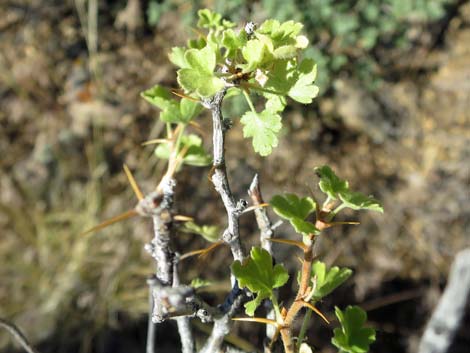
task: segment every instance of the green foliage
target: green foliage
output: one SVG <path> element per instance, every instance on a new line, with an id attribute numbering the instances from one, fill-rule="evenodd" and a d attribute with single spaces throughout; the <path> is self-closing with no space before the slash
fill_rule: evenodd
<path id="1" fill-rule="evenodd" d="M 377 211 L 383 213 L 383 208 L 379 202 L 372 197 L 363 194 L 359 192 L 354 192 L 349 189 L 349 183 L 346 181 L 339 178 L 329 166 L 316 167 L 315 170 L 320 179 L 319 184 L 321 190 L 328 195 L 328 197 L 334 200 L 339 199 L 342 201 L 342 205 L 355 210 L 359 210 L 363 209 Z"/>
<path id="2" fill-rule="evenodd" d="M 300 33 L 303 27 L 301 23 L 293 21 L 280 22 L 276 20 L 268 20 L 248 34 L 243 28 L 233 29 L 235 24 L 222 18 L 219 14 L 206 9 L 198 11 L 198 27 L 207 33 L 187 42 L 187 47 L 174 47 L 169 56 L 170 61 L 178 67 L 177 76 L 178 83 L 188 95 L 203 99 L 209 98 L 225 89 L 236 90 L 243 92 L 251 111 L 244 111 L 241 118 L 244 137 L 251 138 L 254 150 L 262 156 L 268 156 L 278 144 L 278 134 L 282 127 L 282 112 L 286 105 L 286 96 L 304 104 L 310 104 L 320 91 L 314 83 L 317 73 L 317 66 L 312 59 L 300 60 L 300 54 L 308 46 L 309 40 Z M 179 103 L 172 99 L 168 91 L 158 85 L 142 94 L 145 99 L 162 110 L 160 117 L 166 123 L 187 123 L 199 114 L 200 106 L 188 99 L 184 99 Z M 265 100 L 265 107 L 260 112 L 256 109 L 249 94 L 252 90 Z"/>
<path id="3" fill-rule="evenodd" d="M 332 338 L 332 342 L 341 352 L 356 353 L 363 353 L 368 352 L 370 344 L 375 341 L 375 331 L 373 328 L 363 327 L 367 319 L 366 312 L 357 306 L 348 306 L 344 312 L 337 307 L 335 307 L 335 313 L 341 326 L 342 327 L 334 329 L 334 337 Z"/>
<path id="4" fill-rule="evenodd" d="M 269 111 L 266 110 L 260 113 L 249 111 L 243 115 L 240 121 L 244 125 L 243 132 L 244 137 L 251 137 L 253 138 L 252 142 L 254 150 L 262 156 L 268 156 L 272 151 L 272 149 L 278 145 L 277 133 L 279 132 L 282 126 L 281 121 L 281 116 L 277 114 L 273 114 Z"/>
<path id="5" fill-rule="evenodd" d="M 235 261 L 231 267 L 233 273 L 236 277 L 241 288 L 247 287 L 250 291 L 256 294 L 256 298 L 250 301 L 245 304 L 246 314 L 252 317 L 256 309 L 265 298 L 273 299 L 273 290 L 284 285 L 287 281 L 289 277 L 288 273 L 283 266 L 278 264 L 273 267 L 273 260 L 270 254 L 262 248 L 255 247 L 251 249 L 250 256 L 245 262 Z"/>
<path id="6" fill-rule="evenodd" d="M 199 225 L 193 222 L 185 222 L 183 226 L 179 229 L 186 233 L 192 233 L 200 235 L 205 239 L 210 242 L 214 242 L 217 241 L 220 236 L 220 230 L 218 226 L 208 225 Z"/>
<path id="7" fill-rule="evenodd" d="M 201 278 L 197 277 L 197 278 L 192 279 L 190 286 L 194 288 L 194 289 L 198 289 L 201 288 L 206 287 L 212 284 L 212 282 L 207 280 L 205 280 Z"/>
<path id="8" fill-rule="evenodd" d="M 155 86 L 141 93 L 141 96 L 147 101 L 156 107 L 162 110 L 160 117 L 162 121 L 169 123 L 184 123 L 186 124 L 200 114 L 202 110 L 202 106 L 197 102 L 184 98 L 178 102 L 168 90 L 156 84 Z"/>
<path id="9" fill-rule="evenodd" d="M 353 273 L 351 269 L 347 268 L 340 268 L 336 266 L 327 269 L 325 263 L 320 261 L 316 261 L 312 266 L 312 281 L 315 277 L 316 284 L 315 285 L 315 290 L 314 294 L 312 298 L 315 301 L 319 300 L 328 295 L 347 280 Z M 300 282 L 300 272 L 297 280 Z"/>
<path id="10" fill-rule="evenodd" d="M 293 0 L 289 1 L 277 0 L 262 0 L 258 8 L 263 10 L 262 17 L 277 19 L 264 24 L 265 28 L 270 28 L 275 21 L 296 21 L 304 24 L 304 30 L 308 37 L 315 40 L 314 47 L 308 49 L 308 55 L 313 57 L 319 68 L 318 84 L 324 93 L 331 85 L 332 77 L 337 76 L 338 72 L 345 71 L 349 72 L 368 88 L 373 88 L 380 84 L 381 77 L 377 67 L 382 63 L 377 61 L 376 50 L 384 48 L 401 48 L 406 51 L 411 45 L 408 39 L 408 33 L 418 26 L 439 20 L 446 14 L 446 6 L 455 4 L 456 0 L 307 0 Z M 244 14 L 248 13 L 252 3 L 246 0 L 236 0 L 228 2 L 215 2 L 214 6 L 220 17 L 208 11 L 203 13 L 203 19 L 199 19 L 200 25 L 207 29 L 223 27 L 222 16 L 226 16 L 235 21 L 246 21 Z M 155 13 L 151 23 L 156 23 L 164 12 L 178 8 L 178 0 L 165 0 L 160 2 L 150 1 L 148 10 L 149 22 L 151 21 L 151 13 Z M 186 20 L 194 11 L 181 14 Z M 199 5 L 196 1 L 190 1 L 193 9 Z M 279 54 L 287 48 L 283 48 L 278 50 Z"/>
<path id="11" fill-rule="evenodd" d="M 212 160 L 210 155 L 205 151 L 203 147 L 201 138 L 193 134 L 181 136 L 179 147 L 178 151 L 185 150 L 186 152 L 183 158 L 183 163 L 187 165 L 196 166 L 206 166 L 211 164 Z M 172 141 L 170 141 L 165 143 L 161 143 L 155 150 L 155 154 L 158 158 L 165 159 L 169 159 L 170 155 Z"/>
<path id="12" fill-rule="evenodd" d="M 305 235 L 312 234 L 317 234 L 318 230 L 313 223 L 304 220 L 315 211 L 315 201 L 309 197 L 300 198 L 294 194 L 286 194 L 284 195 L 276 195 L 271 199 L 270 204 L 273 208 L 274 212 L 283 218 L 288 220 L 297 232 Z"/>
<path id="13" fill-rule="evenodd" d="M 224 83 L 221 78 L 216 77 L 214 71 L 216 64 L 216 57 L 215 48 L 208 45 L 201 49 L 190 49 L 186 51 L 184 58 L 188 68 L 178 69 L 178 83 L 187 91 L 195 93 L 202 97 L 208 97 L 213 95 L 224 87 Z"/>

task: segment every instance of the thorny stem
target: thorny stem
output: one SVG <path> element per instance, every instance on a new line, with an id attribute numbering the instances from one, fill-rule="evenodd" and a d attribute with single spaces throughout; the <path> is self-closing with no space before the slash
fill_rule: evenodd
<path id="1" fill-rule="evenodd" d="M 216 190 L 220 195 L 227 213 L 228 221 L 228 225 L 223 235 L 223 239 L 230 247 L 234 260 L 242 261 L 245 257 L 244 250 L 240 241 L 239 226 L 239 217 L 241 213 L 246 206 L 246 203 L 241 202 L 237 204 L 231 191 L 228 179 L 225 162 L 225 133 L 228 128 L 227 123 L 223 118 L 221 109 L 223 99 L 226 93 L 226 88 L 218 92 L 212 99 L 203 101 L 204 106 L 211 110 L 213 125 L 213 165 L 214 173 L 212 176 L 212 181 Z"/>
<path id="2" fill-rule="evenodd" d="M 309 238 L 310 240 L 306 245 L 308 246 L 304 251 L 304 258 L 302 262 L 301 281 L 296 298 L 288 310 L 284 318 L 284 322 L 280 332 L 284 347 L 286 353 L 295 353 L 295 348 L 292 333 L 292 325 L 299 312 L 304 306 L 304 300 L 308 295 L 311 276 L 312 266 L 314 256 L 313 255 L 313 251 L 315 235 L 311 234 Z M 328 225 L 321 219 L 317 219 L 315 225 L 318 230 L 323 231 Z"/>
<path id="3" fill-rule="evenodd" d="M 40 353 L 33 347 L 32 347 L 23 334 L 15 325 L 1 318 L 0 319 L 0 327 L 1 327 L 5 328 L 24 349 L 26 352 L 31 353 Z"/>

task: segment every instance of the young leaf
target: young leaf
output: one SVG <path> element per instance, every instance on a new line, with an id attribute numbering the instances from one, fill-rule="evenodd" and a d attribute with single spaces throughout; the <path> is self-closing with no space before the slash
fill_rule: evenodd
<path id="1" fill-rule="evenodd" d="M 313 83 L 315 80 L 317 71 L 317 67 L 315 63 L 312 59 L 304 59 L 300 64 L 298 68 L 298 76 L 294 86 L 290 88 L 288 95 L 293 99 L 298 102 L 305 104 L 310 104 L 314 98 L 318 95 L 319 90 L 318 86 L 314 85 Z"/>
<path id="2" fill-rule="evenodd" d="M 274 212 L 283 218 L 289 220 L 291 224 L 295 229 L 296 231 L 305 235 L 311 234 L 315 234 L 319 231 L 312 223 L 305 221 L 306 217 L 315 211 L 315 201 L 309 197 L 300 198 L 296 195 L 292 194 L 286 194 L 284 195 L 276 195 L 271 199 L 270 204 L 273 208 Z"/>
<path id="3" fill-rule="evenodd" d="M 241 119 L 241 123 L 244 125 L 243 132 L 245 138 L 252 137 L 253 139 L 252 143 L 255 151 L 262 156 L 268 156 L 272 151 L 272 149 L 278 145 L 278 141 L 277 134 L 280 130 L 282 126 L 281 121 L 281 116 L 275 113 L 265 110 L 260 113 L 249 111 L 244 114 Z"/>
<path id="4" fill-rule="evenodd" d="M 379 201 L 370 196 L 367 196 L 359 192 L 347 192 L 349 193 L 344 193 L 338 194 L 342 202 L 348 207 L 355 210 L 359 210 L 364 209 L 368 210 L 377 211 L 383 213 L 383 208 L 379 202 Z"/>
<path id="5" fill-rule="evenodd" d="M 383 212 L 383 208 L 379 202 L 375 199 L 373 197 L 367 196 L 359 192 L 354 192 L 349 189 L 349 185 L 347 181 L 341 179 L 335 174 L 331 168 L 327 166 L 315 168 L 315 171 L 320 178 L 319 185 L 321 190 L 327 194 L 332 199 L 340 199 L 345 206 L 357 210 L 365 209 L 374 211 Z"/>
<path id="6" fill-rule="evenodd" d="M 242 54 L 247 63 L 243 65 L 243 72 L 249 72 L 259 67 L 266 62 L 272 59 L 271 49 L 269 45 L 271 43 L 264 41 L 259 40 L 261 39 L 253 39 L 248 41 L 242 49 Z"/>
<path id="7" fill-rule="evenodd" d="M 177 75 L 178 82 L 186 91 L 195 92 L 202 97 L 209 97 L 213 95 L 224 87 L 224 83 L 223 80 L 215 76 L 214 71 L 216 64 L 216 53 L 212 46 L 207 45 L 202 49 L 190 49 L 186 51 L 184 58 L 188 66 L 189 67 L 178 70 Z"/>
<path id="8" fill-rule="evenodd" d="M 256 309 L 261 303 L 263 299 L 272 297 L 273 293 L 273 289 L 283 286 L 287 281 L 289 276 L 285 268 L 279 264 L 273 266 L 273 260 L 270 254 L 265 250 L 261 248 L 253 247 L 250 253 L 250 257 L 243 264 L 239 261 L 235 261 L 231 267 L 233 273 L 237 279 L 241 288 L 246 287 L 257 296 L 255 299 L 245 304 L 246 314 L 252 317 Z"/>
<path id="9" fill-rule="evenodd" d="M 181 47 L 173 47 L 171 51 L 168 56 L 169 56 L 169 60 L 176 66 L 181 67 L 179 68 L 184 68 L 188 67 L 188 66 L 184 57 L 185 52 L 185 48 Z"/>
<path id="10" fill-rule="evenodd" d="M 186 153 L 183 159 L 183 163 L 188 165 L 197 166 L 205 166 L 211 164 L 211 158 L 209 154 L 205 151 L 202 145 L 202 140 L 197 135 L 192 134 L 188 135 L 183 135 L 181 138 L 179 151 L 186 148 Z M 168 159 L 170 155 L 171 148 L 170 144 L 171 142 L 163 143 L 157 146 L 155 150 L 155 155 L 159 158 L 164 159 Z"/>
<path id="11" fill-rule="evenodd" d="M 199 19 L 196 27 L 202 28 L 219 30 L 234 27 L 236 24 L 227 20 L 222 19 L 222 17 L 219 13 L 213 12 L 208 9 L 203 9 L 198 11 L 198 15 Z"/>
<path id="12" fill-rule="evenodd" d="M 334 328 L 334 336 L 331 341 L 340 351 L 351 353 L 364 353 L 368 352 L 370 344 L 375 341 L 375 330 L 372 328 L 363 327 L 367 319 L 367 313 L 358 306 L 348 306 L 344 312 L 337 307 L 335 307 L 335 313 L 340 323 L 341 328 Z"/>
<path id="13" fill-rule="evenodd" d="M 316 261 L 312 266 L 312 278 L 316 275 L 316 284 L 315 291 L 313 296 L 314 300 L 319 300 L 329 294 L 347 280 L 352 274 L 352 270 L 348 268 L 341 268 L 334 266 L 327 270 L 325 263 L 320 261 Z"/>
<path id="14" fill-rule="evenodd" d="M 210 242 L 214 242 L 217 241 L 220 236 L 220 230 L 218 226 L 202 225 L 202 226 L 197 224 L 193 222 L 185 222 L 182 228 L 181 227 L 181 231 L 188 233 L 193 233 L 201 235 L 205 239 Z"/>
<path id="15" fill-rule="evenodd" d="M 198 115 L 202 110 L 202 106 L 198 103 L 185 98 L 184 98 L 179 102 L 174 98 L 168 90 L 156 84 L 155 86 L 141 93 L 141 96 L 150 103 L 162 110 L 160 117 L 163 122 L 174 123 L 187 123 Z"/>
<path id="16" fill-rule="evenodd" d="M 332 199 L 338 199 L 338 194 L 346 192 L 350 189 L 347 181 L 343 180 L 336 176 L 336 175 L 330 167 L 325 165 L 325 166 L 315 168 L 315 173 L 320 177 L 319 185 L 320 189 L 325 193 Z"/>

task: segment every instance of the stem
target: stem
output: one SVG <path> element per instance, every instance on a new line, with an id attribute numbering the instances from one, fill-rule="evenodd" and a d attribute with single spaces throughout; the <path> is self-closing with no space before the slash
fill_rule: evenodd
<path id="1" fill-rule="evenodd" d="M 213 125 L 213 165 L 214 173 L 212 176 L 212 181 L 216 190 L 220 195 L 227 213 L 228 225 L 223 235 L 223 239 L 230 247 L 234 260 L 241 261 L 246 257 L 240 240 L 239 227 L 239 217 L 244 208 L 240 205 L 237 205 L 229 185 L 225 162 L 225 133 L 227 129 L 222 114 L 222 102 L 226 92 L 226 88 L 219 92 L 210 100 L 204 101 L 204 106 L 211 110 Z"/>
<path id="2" fill-rule="evenodd" d="M 34 349 L 27 340 L 26 338 L 20 330 L 13 324 L 1 318 L 0 319 L 0 327 L 1 327 L 5 328 L 24 349 L 26 352 L 31 353 L 38 353 L 38 351 Z"/>
<path id="3" fill-rule="evenodd" d="M 244 90 L 242 90 L 242 91 L 249 106 L 251 111 L 256 114 L 257 113 L 251 100 L 251 98 L 250 98 L 248 93 Z"/>
<path id="4" fill-rule="evenodd" d="M 307 309 L 305 314 L 304 317 L 301 328 L 299 332 L 297 346 L 297 350 L 300 350 L 300 347 L 303 341 L 306 334 L 307 330 L 309 326 L 310 320 L 312 315 L 312 311 Z"/>
<path id="5" fill-rule="evenodd" d="M 147 336 L 146 349 L 146 353 L 155 353 L 155 345 L 156 325 L 152 319 L 152 314 L 154 306 L 153 288 L 153 284 L 155 280 L 156 279 L 152 278 L 147 281 L 147 282 L 149 286 L 149 306 L 148 325 Z"/>
<path id="6" fill-rule="evenodd" d="M 278 301 L 276 297 L 277 296 L 273 294 L 272 299 L 271 297 L 272 304 L 273 302 L 273 307 L 275 311 L 276 317 L 276 321 L 278 322 L 283 319 L 281 315 L 279 306 Z"/>
<path id="7" fill-rule="evenodd" d="M 331 213 L 331 215 L 329 220 L 330 222 L 332 218 L 333 219 L 334 216 L 338 214 L 341 210 L 347 207 L 347 205 L 343 203 L 341 204 L 334 209 Z"/>

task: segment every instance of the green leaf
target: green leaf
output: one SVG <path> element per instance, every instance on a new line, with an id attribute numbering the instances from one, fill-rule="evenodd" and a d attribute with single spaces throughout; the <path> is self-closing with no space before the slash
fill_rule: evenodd
<path id="1" fill-rule="evenodd" d="M 362 209 L 375 211 L 383 213 L 383 207 L 377 200 L 370 196 L 367 196 L 359 192 L 354 192 L 349 189 L 349 183 L 346 181 L 339 178 L 329 166 L 316 167 L 315 170 L 320 179 L 319 183 L 320 189 L 332 199 L 340 199 L 345 206 L 355 210 L 360 210 Z"/>
<path id="2" fill-rule="evenodd" d="M 335 307 L 335 313 L 341 326 L 342 327 L 334 329 L 334 336 L 331 341 L 339 350 L 350 353 L 365 353 L 369 351 L 369 347 L 375 340 L 375 330 L 372 328 L 364 327 L 367 317 L 366 312 L 357 306 L 348 306 L 344 312 L 337 307 Z"/>
<path id="3" fill-rule="evenodd" d="M 150 103 L 155 106 L 162 110 L 160 117 L 163 122 L 176 123 L 181 122 L 185 122 L 190 121 L 181 115 L 179 107 L 179 103 L 172 97 L 170 92 L 166 89 L 158 85 L 157 85 L 141 93 L 141 96 Z"/>
<path id="4" fill-rule="evenodd" d="M 223 32 L 222 39 L 222 45 L 228 49 L 227 57 L 233 58 L 238 50 L 246 44 L 247 40 L 246 31 L 241 31 L 237 34 L 232 29 L 228 29 Z"/>
<path id="5" fill-rule="evenodd" d="M 212 282 L 208 280 L 205 280 L 201 278 L 197 277 L 192 280 L 190 286 L 196 289 L 208 286 L 212 284 Z"/>
<path id="6" fill-rule="evenodd" d="M 314 98 L 318 95 L 319 90 L 318 86 L 314 85 L 313 83 L 315 80 L 317 71 L 317 67 L 313 59 L 306 59 L 301 62 L 298 68 L 298 77 L 294 85 L 290 89 L 288 93 L 289 96 L 296 101 L 305 104 L 310 104 Z"/>
<path id="7" fill-rule="evenodd" d="M 312 234 L 317 234 L 318 230 L 313 223 L 305 221 L 308 216 L 315 211 L 315 201 L 309 197 L 300 198 L 294 194 L 286 194 L 284 195 L 276 195 L 271 199 L 270 204 L 273 208 L 274 212 L 283 218 L 288 220 L 297 232 L 305 235 Z"/>
<path id="8" fill-rule="evenodd" d="M 278 47 L 285 45 L 291 45 L 296 43 L 296 38 L 304 26 L 300 23 L 292 21 L 283 22 L 282 24 L 276 20 L 271 19 L 264 22 L 257 31 L 259 33 L 268 35 L 273 41 L 275 46 Z"/>
<path id="9" fill-rule="evenodd" d="M 172 123 L 187 123 L 198 115 L 203 110 L 202 106 L 197 102 L 184 98 L 179 103 L 168 90 L 156 84 L 155 86 L 141 93 L 141 96 L 150 103 L 162 110 L 160 117 L 163 122 Z"/>
<path id="10" fill-rule="evenodd" d="M 339 196 L 341 200 L 348 207 L 355 210 L 360 210 L 362 209 L 375 211 L 383 213 L 383 208 L 379 201 L 370 196 L 367 196 L 359 192 L 349 192 L 347 193 L 341 193 Z"/>
<path id="11" fill-rule="evenodd" d="M 266 62 L 272 59 L 271 49 L 270 51 L 269 45 L 266 41 L 262 41 L 259 39 L 253 39 L 248 41 L 242 49 L 242 56 L 247 62 L 245 65 L 241 65 L 244 72 L 249 72 L 254 70 L 262 66 Z"/>
<path id="12" fill-rule="evenodd" d="M 236 24 L 227 20 L 223 20 L 221 14 L 212 11 L 208 9 L 202 9 L 198 11 L 199 21 L 198 19 L 197 27 L 202 28 L 220 30 L 222 29 L 234 27 Z"/>
<path id="13" fill-rule="evenodd" d="M 270 254 L 262 248 L 255 247 L 251 249 L 250 257 L 242 263 L 238 260 L 233 263 L 231 267 L 233 273 L 238 281 L 240 288 L 245 287 L 258 296 L 245 305 L 247 315 L 253 316 L 256 309 L 261 303 L 264 298 L 272 298 L 274 289 L 283 286 L 287 281 L 289 276 L 285 268 L 279 264 L 273 266 L 273 260 Z"/>
<path id="14" fill-rule="evenodd" d="M 205 151 L 203 147 L 201 138 L 193 134 L 188 135 L 183 135 L 181 138 L 178 152 L 182 150 L 183 148 L 186 149 L 186 153 L 183 159 L 183 163 L 188 165 L 195 166 L 205 166 L 211 164 L 211 158 L 209 154 Z M 171 145 L 172 141 L 167 143 L 163 143 L 157 146 L 155 150 L 155 154 L 158 158 L 165 159 L 169 159 L 171 149 Z"/>
<path id="15" fill-rule="evenodd" d="M 352 270 L 348 268 L 341 268 L 334 266 L 327 270 L 325 263 L 320 261 L 316 261 L 312 266 L 312 278 L 316 275 L 316 284 L 315 291 L 313 296 L 314 300 L 319 300 L 329 294 L 338 287 L 346 281 L 352 274 Z"/>
<path id="16" fill-rule="evenodd" d="M 180 102 L 180 111 L 182 119 L 186 123 L 190 121 L 199 115 L 203 110 L 203 106 L 198 102 L 196 102 L 192 100 L 184 98 L 182 98 Z"/>
<path id="17" fill-rule="evenodd" d="M 271 199 L 270 204 L 277 215 L 288 220 L 297 218 L 302 220 L 315 211 L 315 203 L 313 199 L 309 197 L 305 197 L 301 198 L 294 194 L 287 194 L 283 195 L 276 195 Z"/>
<path id="18" fill-rule="evenodd" d="M 188 67 L 178 70 L 177 75 L 178 83 L 187 91 L 195 92 L 202 97 L 209 97 L 213 95 L 224 87 L 224 83 L 223 80 L 215 76 L 214 71 L 216 64 L 216 54 L 212 46 L 207 45 L 202 49 L 190 49 L 186 51 L 184 58 Z"/>
<path id="19" fill-rule="evenodd" d="M 193 222 L 185 222 L 182 228 L 180 228 L 181 231 L 187 233 L 194 233 L 202 236 L 203 238 L 212 243 L 218 240 L 220 236 L 220 229 L 218 226 L 212 225 L 199 225 Z"/>
<path id="20" fill-rule="evenodd" d="M 176 66 L 181 67 L 179 68 L 184 68 L 188 67 L 188 66 L 184 57 L 186 50 L 185 48 L 181 47 L 173 47 L 171 51 L 171 53 L 169 53 L 169 60 Z"/>
<path id="21" fill-rule="evenodd" d="M 241 118 L 240 122 L 244 125 L 243 132 L 245 138 L 249 137 L 253 137 L 252 143 L 254 150 L 262 156 L 268 156 L 272 151 L 272 149 L 278 145 L 278 141 L 277 134 L 280 130 L 282 126 L 281 120 L 281 116 L 267 110 L 262 111 L 264 112 L 258 113 L 251 111 L 246 112 Z"/>
<path id="22" fill-rule="evenodd" d="M 322 191 L 327 194 L 330 198 L 334 199 L 338 199 L 338 194 L 346 192 L 350 189 L 347 181 L 343 180 L 336 176 L 336 175 L 330 167 L 325 165 L 325 166 L 315 168 L 316 173 L 320 179 L 319 186 Z"/>

